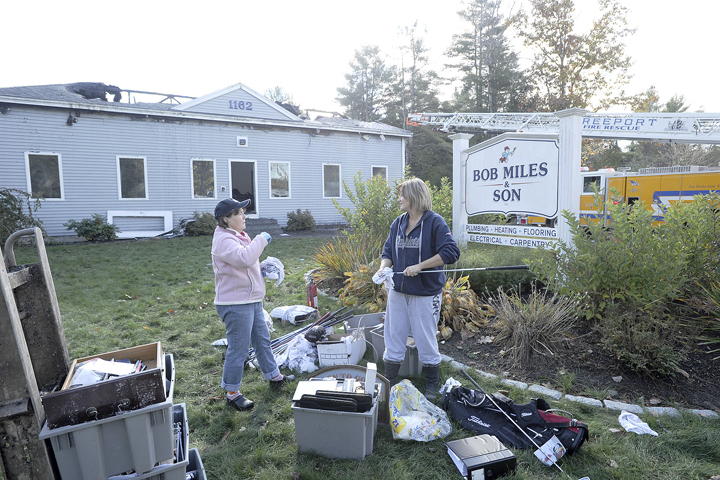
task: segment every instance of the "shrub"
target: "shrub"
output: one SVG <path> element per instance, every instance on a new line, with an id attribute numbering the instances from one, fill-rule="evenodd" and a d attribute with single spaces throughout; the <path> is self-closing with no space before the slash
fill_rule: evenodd
<path id="1" fill-rule="evenodd" d="M 584 226 L 566 212 L 562 213 L 570 226 L 574 247 L 560 242 L 553 250 L 539 250 L 532 260 L 532 268 L 553 290 L 562 293 L 587 293 L 589 302 L 585 317 L 591 326 L 600 323 L 601 342 L 612 350 L 620 361 L 635 371 L 669 374 L 679 371 L 679 363 L 685 356 L 676 339 L 683 335 L 682 326 L 669 312 L 678 298 L 701 282 L 710 281 L 717 273 L 720 251 L 717 234 L 720 230 L 717 195 L 711 195 L 687 204 L 675 204 L 665 210 L 666 223 L 654 227 L 652 214 L 642 203 L 632 206 L 608 201 L 607 207 L 611 220 L 611 229 L 599 224 Z"/>
<path id="2" fill-rule="evenodd" d="M 563 297 L 533 286 L 529 295 L 524 299 L 516 291 L 508 295 L 501 289 L 487 301 L 496 313 L 497 320 L 492 326 L 497 332 L 494 341 L 500 343 L 506 342 L 510 347 L 515 365 L 527 365 L 534 353 L 542 355 L 554 355 L 554 350 L 570 339 L 571 329 L 574 325 L 576 312 L 579 302 L 576 296 Z"/>
<path id="3" fill-rule="evenodd" d="M 39 199 L 34 199 L 26 192 L 16 189 L 0 188 L 0 246 L 2 246 L 10 235 L 17 231 L 33 227 L 41 227 L 42 222 L 33 217 L 33 212 L 36 212 L 41 206 Z"/>
<path id="4" fill-rule="evenodd" d="M 212 214 L 208 212 L 199 212 L 195 211 L 192 218 L 188 219 L 182 219 L 179 224 L 185 235 L 190 236 L 212 235 L 217 225 L 217 222 Z"/>
<path id="5" fill-rule="evenodd" d="M 69 230 L 74 230 L 77 235 L 84 238 L 89 241 L 109 241 L 117 239 L 118 226 L 107 223 L 106 218 L 99 214 L 93 214 L 90 218 L 86 218 L 78 222 L 72 219 L 62 224 Z"/>
<path id="6" fill-rule="evenodd" d="M 459 332 L 464 340 L 472 337 L 479 332 L 478 327 L 485 325 L 487 321 L 487 317 L 493 313 L 491 309 L 487 304 L 482 304 L 474 291 L 470 288 L 469 277 L 465 276 L 456 279 L 449 277 L 443 289 L 439 328 L 440 333 L 445 340 L 449 339 L 454 332 Z"/>
<path id="7" fill-rule="evenodd" d="M 630 370 L 641 373 L 671 376 L 680 371 L 680 362 L 686 358 L 686 347 L 682 344 L 676 344 L 679 329 L 673 316 L 668 314 L 664 306 L 646 305 L 624 302 L 616 302 L 606 307 L 601 335 L 601 343 L 611 351 L 618 360 Z"/>
<path id="8" fill-rule="evenodd" d="M 287 223 L 286 230 L 291 231 L 314 230 L 316 223 L 309 210 L 302 211 L 298 208 L 296 212 L 288 212 L 287 215 L 288 220 Z"/>
<path id="9" fill-rule="evenodd" d="M 345 286 L 339 292 L 339 301 L 345 306 L 356 308 L 364 308 L 373 313 L 384 311 L 387 303 L 387 293 L 382 284 L 378 285 L 372 281 L 372 277 L 377 270 L 379 265 L 379 260 L 369 265 L 362 265 L 351 272 L 346 272 Z"/>
<path id="10" fill-rule="evenodd" d="M 363 265 L 368 265 L 374 262 L 378 266 L 385 238 L 374 238 L 367 234 L 352 232 L 344 232 L 344 235 L 335 237 L 317 249 L 314 258 L 319 268 L 317 275 L 320 279 L 339 278 L 345 277 L 347 272 L 353 272 Z"/>
<path id="11" fill-rule="evenodd" d="M 392 221 L 401 213 L 397 200 L 397 186 L 399 182 L 395 181 L 395 188 L 391 187 L 383 176 L 376 175 L 365 181 L 361 180 L 363 176 L 359 173 L 353 177 L 354 193 L 343 180 L 343 188 L 347 197 L 353 204 L 354 208 L 343 207 L 333 198 L 333 204 L 349 225 L 353 232 L 363 234 L 375 238 L 382 238 L 383 242 L 387 238 Z"/>

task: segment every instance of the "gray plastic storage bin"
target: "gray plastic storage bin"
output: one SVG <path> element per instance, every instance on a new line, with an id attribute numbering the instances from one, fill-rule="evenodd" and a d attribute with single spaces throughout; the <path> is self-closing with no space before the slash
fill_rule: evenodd
<path id="1" fill-rule="evenodd" d="M 379 325 L 384 324 L 385 312 L 383 312 L 370 314 L 358 315 L 353 316 L 345 322 L 352 331 L 352 329 L 363 328 L 366 340 L 369 336 L 369 331 Z"/>
<path id="2" fill-rule="evenodd" d="M 297 446 L 299 451 L 306 452 L 314 452 L 329 457 L 361 460 L 372 453 L 374 437 L 377 427 L 378 405 L 376 400 L 370 411 L 364 413 L 346 412 L 304 408 L 297 406 L 294 401 L 291 407 L 294 416 Z"/>
<path id="3" fill-rule="evenodd" d="M 189 464 L 189 454 L 188 450 L 189 438 L 186 405 L 182 403 L 173 406 L 173 423 L 175 455 L 176 459 L 172 462 L 161 464 L 155 467 L 150 471 L 143 474 L 136 474 L 112 476 L 107 480 L 141 480 L 145 479 L 154 480 L 186 480 L 186 470 Z"/>
<path id="4" fill-rule="evenodd" d="M 110 476 L 134 472 L 140 474 L 148 472 L 157 464 L 174 458 L 173 407 L 171 400 L 99 420 L 49 430 L 46 422 L 41 431 L 39 438 L 50 442 L 62 480 L 105 480 Z"/>
<path id="5" fill-rule="evenodd" d="M 186 468 L 186 472 L 188 476 L 194 472 L 195 477 L 191 480 L 206 480 L 206 476 L 204 467 L 201 458 L 197 449 L 194 448 L 189 450 L 189 462 Z"/>
<path id="6" fill-rule="evenodd" d="M 398 373 L 399 376 L 408 376 L 419 375 L 422 371 L 423 366 L 420 361 L 419 356 L 413 337 L 408 337 L 405 357 Z M 384 324 L 372 328 L 369 333 L 369 340 L 377 353 L 378 357 L 377 360 L 381 359 L 385 350 L 384 331 Z"/>

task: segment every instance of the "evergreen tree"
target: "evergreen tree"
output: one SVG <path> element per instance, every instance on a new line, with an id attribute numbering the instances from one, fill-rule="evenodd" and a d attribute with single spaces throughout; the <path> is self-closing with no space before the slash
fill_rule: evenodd
<path id="1" fill-rule="evenodd" d="M 509 48 L 506 33 L 511 21 L 504 18 L 500 13 L 501 0 L 471 0 L 465 9 L 457 14 L 471 25 L 467 32 L 453 36 L 453 41 L 446 53 L 451 59 L 458 59 L 456 63 L 447 66 L 458 70 L 462 87 L 455 91 L 454 102 L 457 111 L 478 112 L 517 111 L 521 106 L 519 102 L 524 96 L 523 87 L 525 82 L 519 68 L 517 54 Z"/>
<path id="2" fill-rule="evenodd" d="M 389 90 L 389 97 L 386 106 L 386 116 L 384 121 L 400 128 L 407 128 L 405 124 L 408 113 L 423 112 L 434 112 L 439 110 L 438 89 L 440 81 L 439 74 L 429 67 L 428 49 L 425 44 L 424 39 L 418 31 L 417 22 L 411 27 L 405 27 L 401 32 L 404 42 L 400 48 L 401 56 L 401 65 L 394 70 L 394 78 Z"/>
<path id="3" fill-rule="evenodd" d="M 384 113 L 384 107 L 386 100 L 386 91 L 392 77 L 393 69 L 386 66 L 378 46 L 365 46 L 355 52 L 354 60 L 350 62 L 351 72 L 345 75 L 347 87 L 338 88 L 338 102 L 345 107 L 344 114 L 353 119 L 370 122 L 382 120 Z"/>

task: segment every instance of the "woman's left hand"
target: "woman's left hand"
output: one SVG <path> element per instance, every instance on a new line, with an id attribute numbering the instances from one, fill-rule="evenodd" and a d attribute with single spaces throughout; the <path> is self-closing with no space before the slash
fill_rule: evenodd
<path id="1" fill-rule="evenodd" d="M 417 275 L 422 269 L 420 268 L 419 264 L 418 264 L 407 267 L 402 273 L 406 276 L 413 277 Z"/>

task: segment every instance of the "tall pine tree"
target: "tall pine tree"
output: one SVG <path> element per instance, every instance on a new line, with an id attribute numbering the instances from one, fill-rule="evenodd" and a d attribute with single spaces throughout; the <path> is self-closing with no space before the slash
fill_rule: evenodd
<path id="1" fill-rule="evenodd" d="M 446 53 L 451 59 L 456 59 L 456 63 L 447 65 L 459 72 L 462 85 L 454 94 L 455 110 L 467 112 L 483 112 L 516 111 L 522 107 L 525 81 L 519 67 L 517 54 L 510 49 L 506 34 L 511 22 L 500 13 L 501 0 L 470 0 L 465 10 L 458 12 L 459 16 L 470 25 L 467 32 L 453 36 L 453 41 Z"/>
<path id="2" fill-rule="evenodd" d="M 393 69 L 386 66 L 385 62 L 379 48 L 375 46 L 364 46 L 355 52 L 354 60 L 350 62 L 351 72 L 344 75 L 348 85 L 337 89 L 338 95 L 337 99 L 340 104 L 345 107 L 344 112 L 346 116 L 358 120 L 370 122 L 381 120 L 384 115 L 386 99 L 386 91 L 391 80 Z"/>

